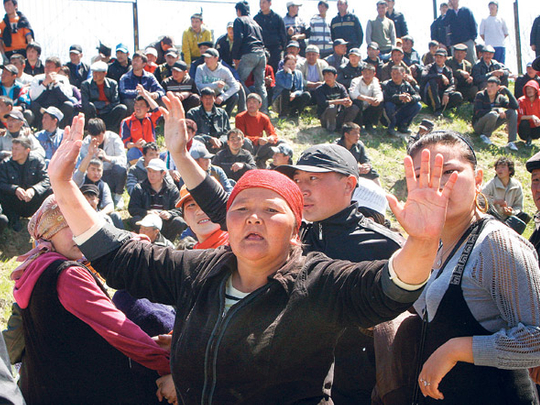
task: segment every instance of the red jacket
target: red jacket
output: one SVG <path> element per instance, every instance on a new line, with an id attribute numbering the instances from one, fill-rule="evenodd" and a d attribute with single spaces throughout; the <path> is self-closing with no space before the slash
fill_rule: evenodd
<path id="1" fill-rule="evenodd" d="M 155 142 L 155 129 L 157 120 L 161 117 L 161 113 L 159 109 L 157 109 L 145 115 L 147 116 L 141 120 L 137 119 L 134 113 L 122 121 L 121 128 L 121 136 L 125 146 L 130 142 L 134 143 L 143 138 L 147 142 Z"/>
<path id="2" fill-rule="evenodd" d="M 534 115 L 540 118 L 540 87 L 538 83 L 534 80 L 529 80 L 523 88 L 524 95 L 518 99 L 519 104 L 518 117 L 518 125 L 520 124 L 523 116 Z M 536 91 L 536 97 L 532 103 L 526 94 L 526 87 L 533 87 Z M 529 124 L 531 128 L 537 127 L 532 120 L 529 120 Z"/>

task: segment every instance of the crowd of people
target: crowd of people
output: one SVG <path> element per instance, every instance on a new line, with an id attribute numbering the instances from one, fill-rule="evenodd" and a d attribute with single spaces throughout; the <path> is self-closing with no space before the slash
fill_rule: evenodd
<path id="1" fill-rule="evenodd" d="M 379 0 L 365 31 L 345 0 L 337 0 L 337 16 L 330 18 L 330 3 L 321 0 L 310 22 L 299 17 L 300 2 L 289 1 L 283 18 L 264 0 L 254 18 L 246 1 L 235 3 L 237 18 L 226 25 L 226 34 L 216 39 L 200 13 L 194 14 L 179 43 L 168 35 L 131 54 L 127 46 L 100 44 L 90 66 L 82 61 L 83 49 L 75 43 L 69 49 L 70 61 L 65 64 L 55 55 L 41 61 L 42 48 L 16 0 L 4 0 L 5 17 L 0 26 L 3 61 L 0 89 L 0 230 L 22 231 L 25 217 L 34 245 L 11 275 L 15 282 L 13 311 L 0 346 L 7 368 L 0 368 L 0 397 L 18 404 L 178 403 L 321 404 L 539 404 L 536 383 L 540 383 L 540 268 L 540 231 L 536 229 L 529 242 L 520 236 L 533 216 L 525 211 L 522 185 L 514 178 L 515 164 L 508 155 L 493 162 L 494 176 L 486 183 L 471 140 L 457 132 L 436 130 L 437 122 L 448 110 L 472 103 L 471 130 L 487 145 L 494 131 L 506 123 L 507 151 L 518 151 L 518 135 L 529 149 L 540 136 L 540 57 L 528 64 L 525 74 L 516 78 L 505 65 L 507 28 L 495 0 L 488 3 L 489 14 L 478 26 L 471 11 L 454 0 L 440 4 L 441 16 L 432 23 L 430 48 L 419 53 L 394 0 Z M 369 159 L 361 134 L 408 140 L 405 168 L 408 197 L 404 204 L 384 192 L 376 162 Z M 309 145 L 296 160 L 291 146 L 273 124 L 315 113 L 321 126 L 336 137 L 334 143 Z M 540 211 L 540 153 L 527 162 L 534 202 Z M 540 53 L 540 16 L 531 31 L 531 49 Z M 410 127 L 424 105 L 430 114 L 413 134 Z M 406 239 L 386 217 L 389 206 L 405 232 Z M 9 364 L 19 364 L 19 389 L 14 386 Z M 106 286 L 117 290 L 111 299 Z M 365 40 L 367 56 L 359 50 Z"/>

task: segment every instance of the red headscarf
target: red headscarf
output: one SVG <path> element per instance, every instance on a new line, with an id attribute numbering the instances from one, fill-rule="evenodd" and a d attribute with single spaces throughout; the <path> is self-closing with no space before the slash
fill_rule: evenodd
<path id="1" fill-rule="evenodd" d="M 237 183 L 230 195 L 227 204 L 227 211 L 236 197 L 242 190 L 253 188 L 263 188 L 271 190 L 280 195 L 287 203 L 295 216 L 298 231 L 301 224 L 304 201 L 302 193 L 297 185 L 288 177 L 274 170 L 250 170 L 243 175 Z"/>

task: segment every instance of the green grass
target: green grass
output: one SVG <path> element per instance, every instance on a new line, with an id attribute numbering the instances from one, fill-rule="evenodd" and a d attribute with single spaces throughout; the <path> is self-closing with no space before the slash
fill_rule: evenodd
<path id="1" fill-rule="evenodd" d="M 531 197 L 529 173 L 525 170 L 525 162 L 534 154 L 540 150 L 536 144 L 530 149 L 526 149 L 522 141 L 515 142 L 520 150 L 512 153 L 504 148 L 507 142 L 507 137 L 504 126 L 492 135 L 493 146 L 485 146 L 473 132 L 470 123 L 473 107 L 469 104 L 460 108 L 456 111 L 447 111 L 444 118 L 436 122 L 436 129 L 450 129 L 470 136 L 477 152 L 479 167 L 484 170 L 484 183 L 495 176 L 493 165 L 499 156 L 509 156 L 515 161 L 516 173 L 515 178 L 522 182 L 524 193 L 524 211 L 532 215 L 537 211 Z M 406 149 L 406 141 L 402 138 L 389 138 L 384 128 L 380 127 L 371 135 L 362 135 L 362 140 L 365 144 L 372 163 L 381 176 L 381 183 L 385 190 L 394 194 L 401 200 L 406 199 L 406 189 L 404 180 L 403 161 Z M 28 234 L 25 230 L 17 234 L 7 231 L 0 235 L 0 329 L 4 328 L 10 312 L 13 282 L 9 278 L 10 273 L 16 266 L 14 256 L 26 252 L 30 247 Z M 278 120 L 274 115 L 272 120 L 280 137 L 289 141 L 293 146 L 295 161 L 302 151 L 311 145 L 318 143 L 331 142 L 340 137 L 340 134 L 328 132 L 320 127 L 318 119 L 314 115 L 314 108 L 298 120 Z M 433 119 L 425 107 L 416 119 L 411 128 L 416 133 L 420 120 L 425 117 Z M 530 222 L 523 236 L 528 238 L 533 230 L 533 221 Z M 158 144 L 163 147 L 162 127 L 158 127 Z M 124 192 L 124 198 L 127 208 L 128 195 Z M 121 212 L 122 217 L 127 218 L 127 212 Z M 233 119 L 230 125 L 234 125 Z"/>

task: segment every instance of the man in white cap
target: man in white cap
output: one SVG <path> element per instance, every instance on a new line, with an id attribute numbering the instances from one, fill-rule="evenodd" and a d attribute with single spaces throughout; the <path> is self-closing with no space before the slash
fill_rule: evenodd
<path id="1" fill-rule="evenodd" d="M 136 223 L 147 215 L 151 213 L 157 214 L 163 221 L 162 233 L 167 239 L 174 240 L 187 226 L 180 215 L 180 211 L 176 208 L 176 204 L 180 197 L 178 189 L 173 183 L 164 180 L 167 173 L 167 167 L 161 159 L 157 158 L 151 160 L 146 168 L 147 170 L 147 179 L 141 183 L 136 185 L 131 195 L 128 210 L 132 217 L 127 221 L 133 228 Z"/>
<path id="2" fill-rule="evenodd" d="M 145 235 L 149 238 L 151 243 L 157 245 L 157 246 L 170 247 L 174 248 L 174 245 L 166 238 L 160 232 L 162 228 L 163 222 L 159 215 L 151 213 L 147 215 L 141 220 L 136 222 L 139 227 L 139 234 Z"/>
<path id="3" fill-rule="evenodd" d="M 42 109 L 42 130 L 36 133 L 35 136 L 38 140 L 45 151 L 45 160 L 47 165 L 50 160 L 62 142 L 63 136 L 63 130 L 59 128 L 59 124 L 64 115 L 59 109 L 53 106 L 51 106 L 45 109 Z"/>
<path id="4" fill-rule="evenodd" d="M 148 61 L 144 69 L 146 71 L 153 74 L 158 66 L 156 62 L 158 57 L 158 54 L 156 49 L 152 47 L 147 47 L 144 52 L 148 59 Z"/>
<path id="5" fill-rule="evenodd" d="M 108 66 L 104 61 L 98 61 L 91 65 L 92 78 L 85 81 L 81 84 L 82 107 L 87 120 L 97 117 L 102 119 L 105 123 L 108 129 L 118 132 L 121 122 L 127 115 L 127 107 L 119 102 L 118 83 L 113 79 L 106 77 Z"/>
<path id="6" fill-rule="evenodd" d="M 286 15 L 283 19 L 286 29 L 288 42 L 293 41 L 298 41 L 300 48 L 300 55 L 305 56 L 305 52 L 306 44 L 305 39 L 309 37 L 310 29 L 309 31 L 309 26 L 299 15 L 299 7 L 303 5 L 297 1 L 289 1 L 286 5 L 288 10 Z"/>

